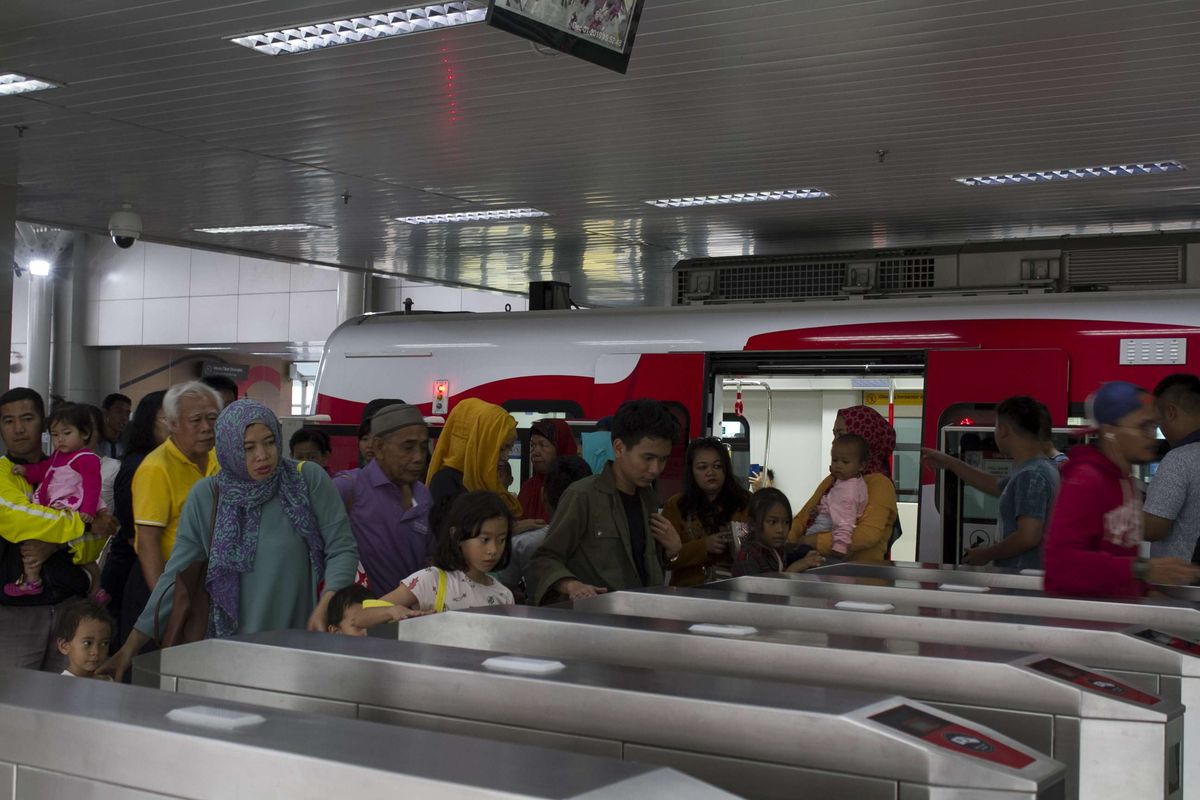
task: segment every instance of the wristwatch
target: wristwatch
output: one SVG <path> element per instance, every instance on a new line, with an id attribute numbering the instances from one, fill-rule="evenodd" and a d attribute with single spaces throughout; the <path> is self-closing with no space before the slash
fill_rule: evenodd
<path id="1" fill-rule="evenodd" d="M 1132 566 L 1132 571 L 1135 578 L 1140 581 L 1144 582 L 1148 582 L 1148 576 L 1149 564 L 1147 559 L 1138 557 L 1134 562 Z"/>

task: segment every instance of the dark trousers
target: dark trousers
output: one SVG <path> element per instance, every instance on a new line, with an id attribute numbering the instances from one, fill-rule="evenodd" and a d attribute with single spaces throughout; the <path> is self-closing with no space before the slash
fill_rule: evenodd
<path id="1" fill-rule="evenodd" d="M 56 605 L 32 605 L 22 606 L 0 605 L 0 667 L 30 668 L 60 673 L 66 666 L 66 657 L 59 653 L 53 631 L 56 619 L 67 600 Z"/>
<path id="2" fill-rule="evenodd" d="M 123 622 L 127 616 L 123 603 L 127 584 L 131 571 L 135 570 L 140 573 L 137 556 L 127 540 L 117 538 L 113 540 L 101 576 L 101 584 L 111 597 L 108 609 L 116 624 L 115 635 L 111 648 L 114 653 L 124 642 L 126 632 L 123 626 Z"/>

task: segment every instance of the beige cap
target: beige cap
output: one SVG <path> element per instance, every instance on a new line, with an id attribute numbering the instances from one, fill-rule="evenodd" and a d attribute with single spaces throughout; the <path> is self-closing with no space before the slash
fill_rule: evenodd
<path id="1" fill-rule="evenodd" d="M 416 407 L 408 404 L 393 404 L 382 408 L 373 415 L 370 424 L 370 432 L 372 436 L 382 436 L 399 429 L 416 425 L 425 425 L 424 417 Z"/>

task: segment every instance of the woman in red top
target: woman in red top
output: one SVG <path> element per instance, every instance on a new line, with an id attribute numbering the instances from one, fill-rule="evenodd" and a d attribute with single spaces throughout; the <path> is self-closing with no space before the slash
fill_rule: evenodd
<path id="1" fill-rule="evenodd" d="M 543 525 L 549 521 L 549 514 L 543 502 L 542 491 L 546 475 L 557 457 L 577 455 L 579 451 L 572 431 L 566 421 L 559 419 L 543 419 L 532 424 L 529 443 L 530 463 L 533 474 L 521 487 L 519 498 L 523 511 L 522 519 L 537 520 Z"/>
<path id="2" fill-rule="evenodd" d="M 1138 555 L 1143 536 L 1141 486 L 1130 474 L 1132 465 L 1150 462 L 1156 457 L 1156 426 L 1152 396 L 1144 390 L 1126 382 L 1111 382 L 1101 387 L 1088 401 L 1088 413 L 1100 435 L 1097 444 L 1073 448 L 1062 471 L 1062 483 L 1045 538 L 1045 588 L 1048 593 L 1079 596 L 1138 597 L 1145 593 L 1150 583 L 1190 583 L 1200 578 L 1200 568 L 1174 558 L 1139 559 Z"/>

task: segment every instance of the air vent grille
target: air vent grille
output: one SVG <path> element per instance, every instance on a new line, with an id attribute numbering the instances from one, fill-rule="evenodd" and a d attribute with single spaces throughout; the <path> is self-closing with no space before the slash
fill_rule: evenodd
<path id="1" fill-rule="evenodd" d="M 930 288 L 935 287 L 935 259 L 931 257 L 925 258 L 911 258 L 880 260 L 877 265 L 877 273 L 878 289 L 885 291 Z"/>
<path id="2" fill-rule="evenodd" d="M 1162 247 L 1097 249 L 1068 251 L 1064 253 L 1067 279 L 1071 285 L 1088 285 L 1095 284 L 1109 286 L 1171 284 L 1184 282 L 1183 248 L 1176 246 Z"/>
<path id="3" fill-rule="evenodd" d="M 722 302 L 764 301 L 837 296 L 841 294 L 846 278 L 846 264 L 842 262 L 828 263 L 787 263 L 721 268 L 717 268 L 713 299 Z M 678 278 L 679 292 L 687 291 L 689 283 L 686 271 L 680 270 Z M 679 297 L 676 302 L 685 302 L 691 298 Z"/>

